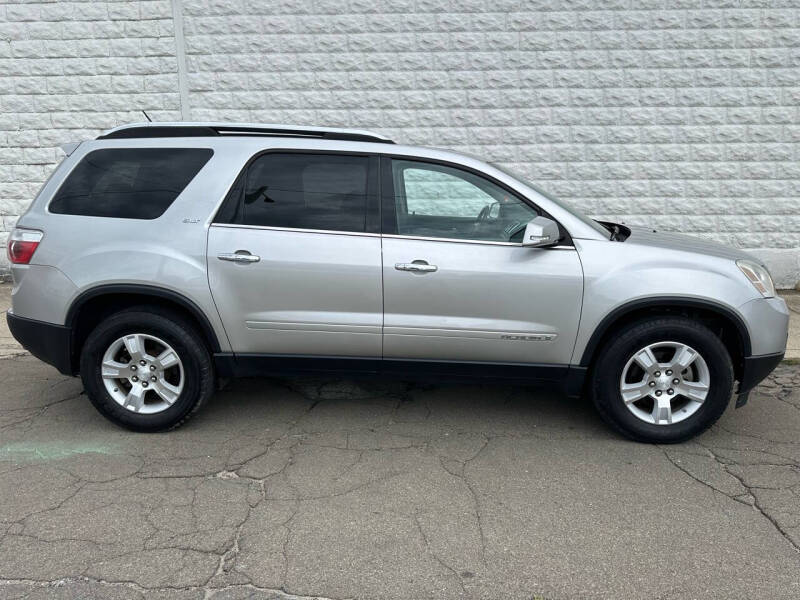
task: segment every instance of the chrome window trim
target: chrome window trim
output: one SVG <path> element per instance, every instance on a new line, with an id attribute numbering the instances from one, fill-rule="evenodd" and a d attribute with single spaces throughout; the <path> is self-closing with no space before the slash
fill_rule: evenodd
<path id="1" fill-rule="evenodd" d="M 383 238 L 400 239 L 406 239 L 423 241 L 444 242 L 449 242 L 486 245 L 501 246 L 523 247 L 521 243 L 463 239 L 455 238 L 434 237 L 414 236 L 395 234 L 383 234 Z M 553 246 L 545 246 L 538 249 L 564 250 L 575 250 L 575 247 L 571 245 L 557 245 Z"/>
<path id="2" fill-rule="evenodd" d="M 274 231 L 354 236 L 371 237 L 379 237 L 395 239 L 405 239 L 423 241 L 444 242 L 500 246 L 523 247 L 521 243 L 507 242 L 496 242 L 480 240 L 470 240 L 454 238 L 427 237 L 392 234 L 384 234 L 364 232 L 351 232 L 335 230 L 324 230 L 300 228 L 294 228 L 221 223 L 212 223 L 209 227 Z M 559 250 L 575 250 L 574 246 L 568 245 L 545 246 L 538 249 Z"/>
<path id="3" fill-rule="evenodd" d="M 261 226 L 240 224 L 218 223 L 212 223 L 210 227 L 214 227 L 240 229 L 263 230 L 288 232 L 309 233 L 355 236 L 370 237 L 381 237 L 380 233 L 360 232 L 352 232 L 336 230 L 326 230 L 299 228 L 294 228 L 270 226 Z"/>

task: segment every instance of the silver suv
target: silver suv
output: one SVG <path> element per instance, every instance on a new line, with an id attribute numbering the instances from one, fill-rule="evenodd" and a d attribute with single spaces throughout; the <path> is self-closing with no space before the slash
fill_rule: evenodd
<path id="1" fill-rule="evenodd" d="M 737 407 L 782 358 L 787 341 L 788 311 L 762 262 L 746 253 L 689 237 L 590 219 L 500 167 L 449 151 L 396 145 L 383 136 L 356 130 L 220 123 L 131 124 L 64 149 L 68 153 L 11 234 L 8 245 L 14 280 L 13 307 L 7 318 L 13 335 L 33 354 L 68 375 L 80 374 L 93 405 L 114 423 L 139 431 L 165 430 L 185 422 L 211 396 L 218 382 L 232 377 L 312 373 L 526 384 L 544 382 L 559 385 L 568 396 L 590 395 L 602 417 L 620 432 L 642 442 L 680 442 L 715 423 L 732 399 L 736 380 Z"/>

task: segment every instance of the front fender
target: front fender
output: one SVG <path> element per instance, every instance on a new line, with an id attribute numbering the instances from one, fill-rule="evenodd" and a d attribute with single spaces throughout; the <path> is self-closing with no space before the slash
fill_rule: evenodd
<path id="1" fill-rule="evenodd" d="M 746 317 L 738 308 L 757 297 L 757 292 L 744 278 L 733 260 L 696 253 L 662 249 L 616 242 L 576 241 L 584 268 L 584 304 L 571 363 L 587 366 L 599 341 L 612 323 L 628 312 L 649 306 L 665 306 L 706 308 L 726 316 L 736 325 L 742 338 L 746 356 L 751 352 L 751 333 Z"/>

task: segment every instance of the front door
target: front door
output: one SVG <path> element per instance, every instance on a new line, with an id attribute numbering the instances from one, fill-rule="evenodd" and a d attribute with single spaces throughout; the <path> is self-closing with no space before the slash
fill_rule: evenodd
<path id="1" fill-rule="evenodd" d="M 438 164 L 411 160 L 384 159 L 383 178 L 391 182 L 383 185 L 384 209 L 383 267 L 384 287 L 384 357 L 388 359 L 411 359 L 564 365 L 569 363 L 576 336 L 582 300 L 582 268 L 575 248 L 567 244 L 552 248 L 525 248 L 520 245 L 525 224 L 540 213 L 536 208 L 499 185 L 472 172 Z"/>
<path id="2" fill-rule="evenodd" d="M 381 242 L 378 232 L 377 185 L 377 158 L 364 155 L 287 152 L 267 152 L 253 160 L 237 181 L 210 228 L 208 238 L 208 274 L 213 296 L 235 354 L 310 356 L 318 357 L 337 356 L 380 358 L 382 315 Z"/>

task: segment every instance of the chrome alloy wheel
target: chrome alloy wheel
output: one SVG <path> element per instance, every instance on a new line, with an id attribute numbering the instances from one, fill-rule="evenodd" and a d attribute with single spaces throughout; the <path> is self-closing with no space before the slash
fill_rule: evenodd
<path id="1" fill-rule="evenodd" d="M 668 425 L 682 421 L 693 415 L 706 399 L 710 386 L 710 374 L 705 360 L 697 351 L 684 343 L 666 341 L 651 344 L 634 353 L 623 369 L 620 381 L 620 393 L 627 408 L 640 420 L 657 425 Z"/>
<path id="2" fill-rule="evenodd" d="M 105 387 L 111 397 L 119 404 L 132 412 L 143 414 L 154 414 L 166 410 L 178 399 L 184 387 L 185 378 L 183 365 L 176 351 L 164 341 L 152 335 L 138 333 L 126 335 L 114 341 L 105 352 L 102 360 L 101 373 Z"/>

